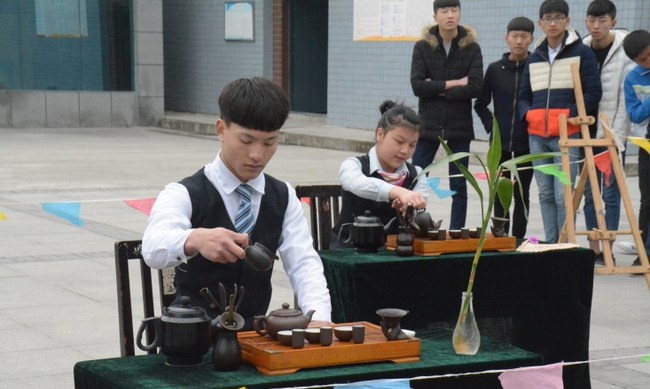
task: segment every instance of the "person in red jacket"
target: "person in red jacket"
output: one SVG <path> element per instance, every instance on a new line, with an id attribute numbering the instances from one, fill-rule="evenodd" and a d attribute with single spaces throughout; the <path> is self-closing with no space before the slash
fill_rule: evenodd
<path id="1" fill-rule="evenodd" d="M 560 152 L 559 116 L 563 113 L 568 119 L 568 138 L 580 138 L 580 127 L 576 125 L 577 107 L 571 69 L 573 62 L 578 64 L 585 106 L 588 115 L 594 113 L 602 96 L 602 90 L 597 61 L 593 51 L 582 42 L 578 34 L 570 27 L 569 6 L 565 0 L 545 0 L 540 7 L 538 24 L 545 34 L 529 57 L 524 72 L 518 101 L 520 114 L 528 123 L 530 153 Z M 557 242 L 566 217 L 563 183 L 553 176 L 536 171 L 535 178 L 538 187 L 539 199 L 546 242 Z M 574 182 L 578 170 L 579 148 L 573 147 L 569 149 L 571 165 L 571 182 Z M 561 165 L 561 157 L 533 161 L 534 166 L 553 164 Z"/>

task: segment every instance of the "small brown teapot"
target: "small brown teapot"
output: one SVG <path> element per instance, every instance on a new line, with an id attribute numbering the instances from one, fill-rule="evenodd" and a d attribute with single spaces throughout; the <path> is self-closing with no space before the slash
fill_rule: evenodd
<path id="1" fill-rule="evenodd" d="M 254 317 L 253 327 L 260 336 L 265 336 L 267 333 L 271 338 L 276 339 L 278 331 L 284 330 L 299 329 L 307 328 L 315 311 L 310 309 L 305 316 L 300 310 L 294 309 L 290 309 L 288 303 L 283 303 L 282 308 L 270 312 L 270 314 L 266 316 L 260 315 Z"/>

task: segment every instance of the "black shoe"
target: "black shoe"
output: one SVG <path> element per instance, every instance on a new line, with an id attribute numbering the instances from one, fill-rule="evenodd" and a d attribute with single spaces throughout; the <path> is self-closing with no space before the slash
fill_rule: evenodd
<path id="1" fill-rule="evenodd" d="M 638 256 L 633 262 L 631 266 L 641 266 L 640 259 Z M 631 273 L 631 275 L 642 275 L 645 273 Z"/>
<path id="2" fill-rule="evenodd" d="M 603 251 L 595 255 L 595 264 L 600 266 L 604 266 L 606 265 L 605 263 Z M 612 258 L 613 266 L 616 266 L 616 260 L 612 253 Z"/>
<path id="3" fill-rule="evenodd" d="M 602 252 L 595 254 L 595 265 L 604 266 L 605 266 L 604 258 L 604 254 Z"/>

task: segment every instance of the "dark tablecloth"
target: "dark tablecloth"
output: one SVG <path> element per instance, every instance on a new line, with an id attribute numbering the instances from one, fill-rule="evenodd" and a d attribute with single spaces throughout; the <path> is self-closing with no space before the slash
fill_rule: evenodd
<path id="1" fill-rule="evenodd" d="M 586 249 L 570 250 L 532 254 L 491 252 L 483 254 L 479 263 L 474 288 L 474 307 L 482 335 L 493 336 L 521 348 L 542 354 L 546 363 L 587 360 L 594 271 L 594 252 Z M 403 328 L 427 328 L 454 325 L 460 309 L 461 294 L 466 288 L 474 253 L 441 255 L 436 257 L 397 257 L 394 253 L 381 250 L 376 254 L 356 254 L 353 249 L 320 251 L 333 304 L 333 321 L 338 322 L 363 321 L 378 323 L 377 309 L 390 307 L 410 310 L 409 314 L 403 318 Z M 587 364 L 564 368 L 565 389 L 590 389 L 589 369 Z"/>
<path id="2" fill-rule="evenodd" d="M 211 389 L 262 388 L 334 384 L 383 378 L 409 378 L 418 376 L 512 368 L 541 364 L 541 356 L 489 338 L 483 338 L 481 350 L 474 356 L 460 356 L 455 354 L 448 340 L 452 334 L 449 330 L 421 330 L 417 335 L 421 340 L 421 361 L 400 364 L 388 362 L 309 369 L 286 375 L 268 376 L 258 373 L 252 366 L 245 364 L 236 372 L 219 372 L 214 370 L 210 361 L 210 352 L 205 356 L 203 365 L 198 367 L 175 368 L 164 365 L 164 355 L 152 355 L 85 361 L 77 363 L 74 368 L 74 380 L 76 389 Z M 501 389 L 497 374 L 483 374 L 475 376 L 411 382 L 414 388 L 454 388 Z"/>

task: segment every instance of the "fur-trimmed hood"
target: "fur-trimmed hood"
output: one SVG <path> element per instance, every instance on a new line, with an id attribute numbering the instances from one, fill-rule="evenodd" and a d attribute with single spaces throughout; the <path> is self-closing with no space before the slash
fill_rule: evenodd
<path id="1" fill-rule="evenodd" d="M 473 43 L 477 43 L 477 33 L 475 29 L 467 25 L 458 25 L 458 36 L 454 39 L 458 39 L 458 46 L 462 49 L 469 45 Z M 434 48 L 437 48 L 440 43 L 438 37 L 438 24 L 434 25 L 429 25 L 425 26 L 422 30 L 422 36 L 421 38 Z"/>

